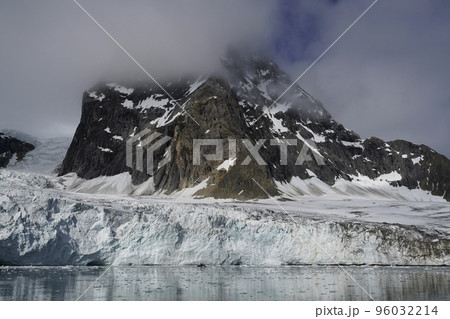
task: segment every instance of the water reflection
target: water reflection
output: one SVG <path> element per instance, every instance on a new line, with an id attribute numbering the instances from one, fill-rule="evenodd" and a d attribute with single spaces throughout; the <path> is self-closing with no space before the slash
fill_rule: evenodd
<path id="1" fill-rule="evenodd" d="M 112 268 L 83 296 L 83 300 L 369 300 L 369 296 L 350 278 L 339 267 L 326 267 L 314 266 L 265 268 L 249 267 L 209 267 L 202 269 L 192 266 L 175 267 L 165 266 L 152 266 L 148 267 L 120 267 Z M 105 269 L 100 267 L 0 267 L 0 300 L 75 300 Z M 345 267 L 346 271 L 377 300 L 450 300 L 450 267 Z"/>

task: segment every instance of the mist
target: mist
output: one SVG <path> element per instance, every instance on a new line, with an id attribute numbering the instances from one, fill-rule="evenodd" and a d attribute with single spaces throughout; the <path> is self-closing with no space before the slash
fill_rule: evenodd
<path id="1" fill-rule="evenodd" d="M 101 80 L 149 80 L 147 76 L 73 1 L 59 1 L 49 0 L 36 2 L 20 1 L 4 1 L 0 2 L 0 40 L 2 44 L 0 51 L 1 74 L 0 79 L 1 111 L 0 127 L 17 129 L 43 137 L 63 135 L 72 135 L 80 117 L 82 92 Z M 160 81 L 187 73 L 206 73 L 216 70 L 219 66 L 221 57 L 229 45 L 241 47 L 266 47 L 271 39 L 270 15 L 274 10 L 274 2 L 246 1 L 155 1 L 133 1 L 132 5 L 126 1 L 80 1 L 78 1 L 155 79 Z"/>
<path id="2" fill-rule="evenodd" d="M 323 103 L 335 119 L 364 137 L 377 136 L 388 140 L 399 138 L 426 144 L 450 157 L 449 141 L 450 94 L 447 88 L 450 82 L 448 57 L 450 53 L 450 9 L 447 1 L 400 0 L 379 2 L 297 83 Z M 245 51 L 259 50 L 265 52 L 295 79 L 341 34 L 373 1 L 258 1 L 254 0 L 208 1 L 160 1 L 80 0 L 79 2 L 158 82 L 188 73 L 207 73 L 220 68 L 220 58 L 230 45 Z M 0 85 L 1 107 L 0 128 L 13 128 L 39 137 L 72 136 L 80 118 L 82 92 L 103 80 L 119 81 L 123 79 L 150 80 L 138 66 L 72 1 L 43 0 L 38 1 L 0 1 Z"/>

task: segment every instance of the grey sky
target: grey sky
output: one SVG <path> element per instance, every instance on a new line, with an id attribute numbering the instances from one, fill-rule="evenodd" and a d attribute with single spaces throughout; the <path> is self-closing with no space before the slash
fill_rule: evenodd
<path id="1" fill-rule="evenodd" d="M 380 0 L 298 83 L 322 102 L 336 120 L 365 137 L 376 136 L 387 140 L 404 139 L 420 144 L 426 144 L 449 157 L 450 153 L 450 14 L 450 1 L 397 0 L 393 1 Z M 294 15 L 314 17 L 316 34 L 305 42 L 300 41 L 292 45 L 299 47 L 299 54 L 293 57 L 287 52 L 279 54 L 278 61 L 293 77 L 297 76 L 339 36 L 373 1 L 343 1 L 335 5 L 325 4 L 325 1 L 299 2 L 290 8 Z M 297 33 L 301 33 L 302 28 L 301 24 Z"/>
<path id="2" fill-rule="evenodd" d="M 364 18 L 303 78 L 299 84 L 322 102 L 337 120 L 364 137 L 377 136 L 386 139 L 402 138 L 417 143 L 424 143 L 449 156 L 450 116 L 450 65 L 448 60 L 450 55 L 450 7 L 448 1 L 397 0 L 380 0 Z M 168 1 L 78 0 L 157 79 L 190 71 L 202 72 L 211 69 L 229 44 L 263 47 L 295 79 L 372 1 L 244 1 L 240 0 L 224 1 Z M 142 73 L 124 53 L 70 0 L 44 0 L 40 1 L 0 0 L 0 128 L 12 128 L 43 137 L 73 134 L 80 117 L 82 92 L 101 79 L 121 76 L 144 77 Z"/>

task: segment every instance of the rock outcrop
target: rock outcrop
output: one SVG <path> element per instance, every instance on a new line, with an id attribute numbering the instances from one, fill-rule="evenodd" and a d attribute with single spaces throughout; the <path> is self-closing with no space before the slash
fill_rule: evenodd
<path id="1" fill-rule="evenodd" d="M 10 164 L 12 160 L 21 161 L 28 152 L 34 150 L 35 146 L 29 143 L 20 140 L 0 132 L 0 168 L 4 168 Z"/>

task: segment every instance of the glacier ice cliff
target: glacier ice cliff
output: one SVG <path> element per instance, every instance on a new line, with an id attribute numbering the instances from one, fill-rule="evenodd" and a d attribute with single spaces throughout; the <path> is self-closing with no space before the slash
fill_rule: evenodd
<path id="1" fill-rule="evenodd" d="M 294 222 L 287 214 L 260 207 L 243 206 L 222 203 L 208 204 L 161 202 L 124 197 L 85 195 L 60 190 L 58 180 L 42 176 L 2 170 L 0 176 L 0 265 L 108 265 L 119 259 L 115 265 L 174 264 L 237 264 L 260 265 L 301 264 L 376 264 L 399 265 L 450 265 L 450 235 L 444 230 L 418 225 L 407 225 L 372 222 L 296 214 Z"/>

